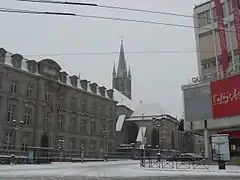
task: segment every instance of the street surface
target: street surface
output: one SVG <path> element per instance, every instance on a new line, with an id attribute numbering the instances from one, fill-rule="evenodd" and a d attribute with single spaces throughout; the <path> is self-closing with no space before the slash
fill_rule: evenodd
<path id="1" fill-rule="evenodd" d="M 139 161 L 128 161 L 102 162 L 90 162 L 82 164 L 80 163 L 57 163 L 45 165 L 16 165 L 12 166 L 8 165 L 0 165 L 0 179 L 13 180 L 79 180 L 105 180 L 109 179 L 114 180 L 186 180 L 184 179 L 195 180 L 201 179 L 208 180 L 215 180 L 224 179 L 222 180 L 240 179 L 240 167 L 234 166 L 228 166 L 227 170 L 219 171 L 216 166 L 211 166 L 209 170 L 204 169 L 192 170 L 186 170 L 172 169 L 172 170 L 153 168 L 154 169 L 142 168 L 139 167 Z"/>

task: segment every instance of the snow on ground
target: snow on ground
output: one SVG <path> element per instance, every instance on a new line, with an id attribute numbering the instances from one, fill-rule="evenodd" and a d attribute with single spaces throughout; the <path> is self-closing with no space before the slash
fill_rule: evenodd
<path id="1" fill-rule="evenodd" d="M 43 165 L 15 165 L 11 166 L 9 165 L 5 165 L 0 166 L 0 180 L 4 177 L 45 177 L 49 176 L 62 177 L 83 177 L 87 176 L 92 177 L 125 177 L 162 176 L 224 176 L 240 176 L 240 167 L 236 166 L 227 166 L 227 170 L 218 170 L 218 166 L 210 166 L 209 169 L 170 169 L 148 168 L 141 168 L 139 165 L 139 161 L 133 161 L 129 160 L 129 161 L 100 162 L 88 162 L 83 164 L 79 163 L 58 163 Z"/>

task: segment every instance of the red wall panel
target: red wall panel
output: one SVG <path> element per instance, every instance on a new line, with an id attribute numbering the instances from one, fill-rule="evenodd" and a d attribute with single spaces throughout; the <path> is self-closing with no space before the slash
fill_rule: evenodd
<path id="1" fill-rule="evenodd" d="M 211 82 L 211 88 L 212 102 L 213 114 L 213 118 L 220 118 L 228 116 L 240 115 L 240 75 L 236 75 L 224 79 L 213 82 Z"/>

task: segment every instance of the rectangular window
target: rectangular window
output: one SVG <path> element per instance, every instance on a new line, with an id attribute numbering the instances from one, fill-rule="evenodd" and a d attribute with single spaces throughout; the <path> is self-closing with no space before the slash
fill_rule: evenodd
<path id="1" fill-rule="evenodd" d="M 76 141 L 72 139 L 70 139 L 69 142 L 69 149 L 76 149 Z"/>
<path id="2" fill-rule="evenodd" d="M 96 114 L 97 112 L 97 103 L 92 103 L 92 112 Z"/>
<path id="3" fill-rule="evenodd" d="M 232 0 L 228 0 L 227 4 L 228 2 L 228 8 L 229 14 L 230 16 L 233 12 L 232 4 Z"/>
<path id="4" fill-rule="evenodd" d="M 109 116 L 112 117 L 113 115 L 113 108 L 111 106 L 109 109 Z"/>
<path id="5" fill-rule="evenodd" d="M 47 92 L 45 94 L 45 101 L 50 102 L 51 100 L 51 93 Z"/>
<path id="6" fill-rule="evenodd" d="M 104 105 L 100 105 L 100 114 L 103 115 L 105 114 L 105 106 Z"/>
<path id="7" fill-rule="evenodd" d="M 8 116 L 7 121 L 9 122 L 13 122 L 14 119 L 15 121 L 16 115 L 16 105 L 14 104 L 9 104 L 8 109 Z"/>
<path id="8" fill-rule="evenodd" d="M 12 81 L 10 90 L 12 94 L 13 93 L 16 94 L 17 90 L 17 82 L 16 81 Z"/>
<path id="9" fill-rule="evenodd" d="M 101 123 L 101 127 L 100 130 L 102 134 L 106 129 L 106 124 L 105 123 Z"/>
<path id="10" fill-rule="evenodd" d="M 226 3 L 222 3 L 221 7 L 222 5 L 223 18 L 227 17 L 226 14 L 227 16 L 226 11 Z"/>
<path id="11" fill-rule="evenodd" d="M 12 132 L 5 132 L 5 135 L 3 140 L 4 148 L 5 149 L 12 149 L 14 145 L 14 133 Z"/>
<path id="12" fill-rule="evenodd" d="M 27 125 L 31 123 L 33 114 L 33 109 L 31 107 L 27 106 L 25 108 L 24 123 L 24 124 L 28 124 Z"/>
<path id="13" fill-rule="evenodd" d="M 81 133 L 86 133 L 86 120 L 81 120 L 80 123 L 80 129 Z"/>
<path id="14" fill-rule="evenodd" d="M 86 111 L 86 102 L 87 101 L 83 100 L 82 99 L 81 104 L 82 111 Z"/>
<path id="15" fill-rule="evenodd" d="M 199 27 L 201 27 L 211 23 L 211 21 L 210 10 L 208 10 L 204 12 L 198 14 L 198 21 Z"/>
<path id="16" fill-rule="evenodd" d="M 33 89 L 33 85 L 29 84 L 28 83 L 27 92 L 27 97 L 32 97 Z"/>
<path id="17" fill-rule="evenodd" d="M 77 108 L 77 99 L 74 97 L 72 97 L 71 100 L 71 108 L 73 109 Z"/>
<path id="18" fill-rule="evenodd" d="M 217 17 L 216 12 L 216 8 L 213 8 L 212 11 L 212 16 L 213 22 L 216 22 Z"/>
<path id="19" fill-rule="evenodd" d="M 64 98 L 65 97 L 61 96 L 59 102 L 60 100 L 60 106 L 64 106 Z"/>
<path id="20" fill-rule="evenodd" d="M 96 122 L 91 122 L 91 134 L 96 134 Z"/>
<path id="21" fill-rule="evenodd" d="M 50 112 L 46 112 L 45 114 L 44 121 L 44 128 L 47 129 L 49 128 L 49 124 L 51 116 L 51 113 Z"/>
<path id="22" fill-rule="evenodd" d="M 80 140 L 79 145 L 79 149 L 81 150 L 86 148 L 85 145 L 85 140 L 83 139 L 84 140 Z"/>
<path id="23" fill-rule="evenodd" d="M 76 132 L 76 116 L 74 115 L 72 115 L 70 125 L 70 132 Z"/>
<path id="24" fill-rule="evenodd" d="M 59 115 L 58 118 L 58 129 L 62 129 L 60 130 L 64 129 L 64 115 Z"/>
<path id="25" fill-rule="evenodd" d="M 95 150 L 97 147 L 97 141 L 95 140 L 91 140 L 90 144 L 90 148 L 93 150 Z"/>
<path id="26" fill-rule="evenodd" d="M 0 90 L 3 86 L 3 73 L 0 73 Z"/>

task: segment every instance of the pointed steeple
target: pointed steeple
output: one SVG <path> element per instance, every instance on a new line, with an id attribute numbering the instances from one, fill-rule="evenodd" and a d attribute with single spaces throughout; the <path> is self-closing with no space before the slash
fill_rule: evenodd
<path id="1" fill-rule="evenodd" d="M 130 67 L 129 65 L 128 73 L 128 77 L 131 78 L 131 72 Z"/>
<path id="2" fill-rule="evenodd" d="M 127 68 L 126 64 L 124 51 L 123 44 L 123 40 L 121 40 L 121 44 L 119 57 L 118 68 L 117 72 L 117 76 L 127 76 Z"/>
<path id="3" fill-rule="evenodd" d="M 114 63 L 112 75 L 114 77 L 116 77 L 116 72 L 115 63 Z"/>

